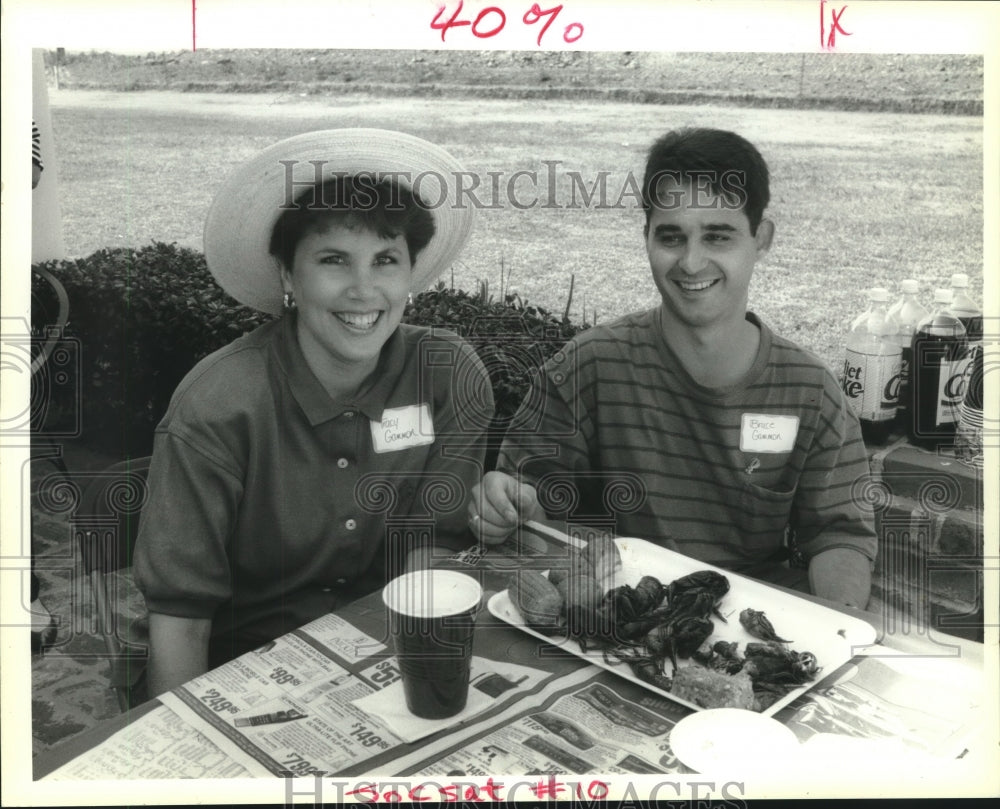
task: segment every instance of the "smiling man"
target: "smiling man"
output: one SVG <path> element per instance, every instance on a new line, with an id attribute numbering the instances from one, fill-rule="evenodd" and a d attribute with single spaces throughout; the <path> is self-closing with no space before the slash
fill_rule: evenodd
<path id="1" fill-rule="evenodd" d="M 871 511 L 862 507 L 857 496 L 870 473 L 860 428 L 831 372 L 812 354 L 775 334 L 748 309 L 748 291 L 755 265 L 770 249 L 775 225 L 763 216 L 769 200 L 769 172 L 756 147 L 736 134 L 708 128 L 667 132 L 650 149 L 643 185 L 645 246 L 661 305 L 583 332 L 545 365 L 514 423 L 531 426 L 507 433 L 496 472 L 486 475 L 470 507 L 470 526 L 488 542 L 501 541 L 522 521 L 546 516 L 612 524 L 619 535 L 640 537 L 712 564 L 815 593 L 833 601 L 863 608 L 868 603 L 876 541 Z"/>

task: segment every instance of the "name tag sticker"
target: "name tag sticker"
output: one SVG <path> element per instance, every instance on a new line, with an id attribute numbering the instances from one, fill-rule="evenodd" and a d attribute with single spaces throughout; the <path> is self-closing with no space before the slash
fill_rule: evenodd
<path id="1" fill-rule="evenodd" d="M 794 448 L 799 425 L 799 416 L 775 415 L 752 413 L 743 413 L 740 441 L 740 451 L 762 453 L 778 453 L 789 452 Z"/>
<path id="2" fill-rule="evenodd" d="M 433 424 L 427 403 L 383 410 L 381 421 L 371 420 L 371 427 L 374 449 L 376 453 L 390 452 L 433 443 L 435 437 Z"/>

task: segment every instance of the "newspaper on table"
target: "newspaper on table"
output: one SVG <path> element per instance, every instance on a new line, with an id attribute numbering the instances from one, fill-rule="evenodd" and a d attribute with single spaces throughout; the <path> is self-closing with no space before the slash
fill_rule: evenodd
<path id="1" fill-rule="evenodd" d="M 474 658 L 473 678 L 492 699 L 491 705 L 474 717 L 417 745 L 405 745 L 383 721 L 359 708 L 354 701 L 397 683 L 401 673 L 385 645 L 337 615 L 330 615 L 200 677 L 162 698 L 164 705 L 50 775 L 52 779 L 135 778 L 199 778 L 356 775 L 375 773 L 412 776 L 455 775 L 590 773 L 689 773 L 670 748 L 670 730 L 690 709 L 591 665 L 557 673 L 532 666 Z M 945 757 L 959 756 L 983 706 L 982 671 L 959 660 L 871 656 L 858 658 L 834 672 L 776 716 L 804 743 L 817 734 L 897 739 L 915 751 Z"/>
<path id="2" fill-rule="evenodd" d="M 536 775 L 561 774 L 689 774 L 693 772 L 677 759 L 670 745 L 670 733 L 676 723 L 692 712 L 678 703 L 629 687 L 605 672 L 583 684 L 563 691 L 502 726 L 490 728 L 463 743 L 419 761 L 411 760 L 412 768 L 401 768 L 396 774 L 428 777 L 441 774 L 479 776 L 497 773 Z M 935 661 L 922 658 L 870 656 L 839 668 L 810 692 L 789 705 L 776 718 L 791 728 L 801 743 L 823 733 L 855 738 L 895 740 L 907 750 L 944 759 L 960 757 L 974 738 L 984 692 L 978 671 L 956 664 L 936 667 Z"/>
<path id="3" fill-rule="evenodd" d="M 401 742 L 392 729 L 354 704 L 355 700 L 396 684 L 401 676 L 394 657 L 390 656 L 384 643 L 365 634 L 341 617 L 331 614 L 199 677 L 161 698 L 163 706 L 48 776 L 54 779 L 91 778 L 136 778 L 167 777 L 239 777 L 291 775 L 329 776 L 369 760 L 390 760 Z M 472 681 L 498 705 L 524 695 L 551 674 L 539 669 L 474 657 Z M 146 742 L 147 736 L 160 740 L 154 747 Z M 135 746 L 150 755 L 133 756 Z M 205 768 L 214 761 L 220 762 L 209 772 Z M 488 715 L 493 708 L 491 704 L 482 712 Z"/>

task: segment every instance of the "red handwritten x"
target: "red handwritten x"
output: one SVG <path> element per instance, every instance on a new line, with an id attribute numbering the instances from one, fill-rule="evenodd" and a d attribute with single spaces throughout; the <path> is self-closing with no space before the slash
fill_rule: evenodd
<path id="1" fill-rule="evenodd" d="M 841 27 L 840 20 L 847 8 L 846 4 L 837 11 L 831 8 L 832 25 L 828 36 L 826 35 L 825 24 L 825 4 L 826 0 L 821 0 L 821 20 L 820 37 L 821 47 L 830 50 L 834 48 L 836 44 L 836 35 L 838 32 L 846 37 L 852 35 Z"/>

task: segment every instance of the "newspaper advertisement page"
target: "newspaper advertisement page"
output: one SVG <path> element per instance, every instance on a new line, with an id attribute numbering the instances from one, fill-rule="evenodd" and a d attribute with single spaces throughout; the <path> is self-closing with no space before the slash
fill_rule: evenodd
<path id="1" fill-rule="evenodd" d="M 833 735 L 850 738 L 894 740 L 912 753 L 923 753 L 942 758 L 957 758 L 977 743 L 983 709 L 983 672 L 980 667 L 959 664 L 953 660 L 886 656 L 859 658 L 778 713 L 776 718 L 791 729 L 805 746 L 825 740 L 816 737 Z"/>
<path id="2" fill-rule="evenodd" d="M 352 702 L 398 679 L 399 674 L 384 645 L 341 617 L 329 614 L 189 683 L 163 699 L 255 775 L 329 775 L 398 742 L 386 729 L 377 727 L 361 740 L 354 735 L 365 716 Z"/>
<path id="3" fill-rule="evenodd" d="M 339 616 L 328 615 L 193 680 L 161 698 L 173 732 L 159 732 L 160 721 L 151 724 L 158 744 L 142 746 L 145 756 L 134 757 L 128 750 L 144 732 L 128 728 L 74 762 L 73 776 L 59 770 L 58 777 L 107 777 L 108 771 L 127 777 L 149 777 L 152 769 L 166 777 L 207 777 L 205 767 L 211 765 L 214 777 L 299 775 L 304 776 L 329 776 L 366 761 L 378 766 L 408 752 L 407 743 L 455 724 L 450 721 L 424 730 L 410 728 L 404 719 L 392 720 L 400 705 L 381 716 L 356 704 L 363 698 L 399 685 L 401 676 L 396 661 L 384 645 Z M 553 674 L 531 667 L 474 657 L 472 668 L 472 690 L 477 700 L 471 715 L 490 721 L 500 707 L 528 693 Z M 404 700 L 400 689 L 395 687 L 386 700 Z"/>
<path id="4" fill-rule="evenodd" d="M 138 722 L 122 730 L 103 743 L 50 774 L 48 780 L 90 780 L 188 778 L 245 778 L 253 774 L 167 706 L 161 706 Z"/>
<path id="5" fill-rule="evenodd" d="M 609 674 L 603 673 L 592 680 L 554 695 L 540 706 L 453 749 L 436 761 L 421 763 L 414 775 L 429 776 L 443 772 L 475 776 L 500 772 L 512 774 L 660 773 L 687 772 L 674 756 L 669 743 L 669 734 L 675 723 L 692 711 L 684 706 L 641 690 Z"/>
<path id="6" fill-rule="evenodd" d="M 385 646 L 355 629 L 348 621 L 329 614 L 303 628 L 283 636 L 193 680 L 174 693 L 161 696 L 164 707 L 156 709 L 153 715 L 117 733 L 108 740 L 48 777 L 53 778 L 245 777 L 255 775 L 272 775 L 286 768 L 264 756 L 248 754 L 246 746 L 219 732 L 222 717 L 277 715 L 290 722 L 303 708 L 284 705 L 282 695 L 303 691 L 305 699 L 316 699 L 313 695 L 339 689 L 330 699 L 351 699 L 370 693 L 374 688 L 354 679 L 348 669 L 358 664 L 357 648 L 373 653 L 385 650 Z M 308 633 L 313 629 L 324 639 L 336 639 L 337 654 Z M 214 764 L 213 773 L 204 772 L 205 764 Z M 136 745 L 145 755 L 132 755 Z M 156 744 L 145 744 L 146 738 L 156 738 Z"/>
<path id="7" fill-rule="evenodd" d="M 251 772 L 263 775 L 329 776 L 360 766 L 388 762 L 406 752 L 408 722 L 395 723 L 389 719 L 401 706 L 391 707 L 384 717 L 363 709 L 358 702 L 366 696 L 386 690 L 400 681 L 395 658 L 372 659 L 367 667 L 355 673 L 348 672 L 296 686 L 276 698 L 249 711 L 220 711 L 183 689 L 167 696 L 165 700 Z M 526 693 L 548 675 L 544 672 L 516 665 L 473 658 L 472 677 L 478 682 L 508 684 L 503 688 L 494 688 L 480 703 L 484 723 L 490 710 Z M 445 721 L 428 730 L 428 734 L 448 729 L 455 721 Z M 402 692 L 395 689 L 385 698 L 402 700 Z"/>
<path id="8" fill-rule="evenodd" d="M 536 707 L 443 752 L 432 759 L 415 763 L 412 774 L 426 776 L 442 772 L 475 776 L 493 773 L 521 774 L 664 773 L 689 774 L 694 772 L 677 759 L 670 745 L 670 731 L 691 710 L 604 673 L 590 681 L 556 693 Z M 982 697 L 981 669 L 948 661 L 894 657 L 860 657 L 832 672 L 812 690 L 781 711 L 776 718 L 793 731 L 802 744 L 802 754 L 807 761 L 813 748 L 818 756 L 832 741 L 879 740 L 885 744 L 866 747 L 874 757 L 909 753 L 922 759 L 955 759 L 976 746 Z"/>
<path id="9" fill-rule="evenodd" d="M 185 684 L 184 688 L 210 706 L 221 706 L 218 710 L 240 712 L 266 703 L 303 684 L 346 674 L 348 668 L 339 664 L 325 652 L 317 648 L 297 631 L 279 638 Z"/>

